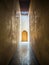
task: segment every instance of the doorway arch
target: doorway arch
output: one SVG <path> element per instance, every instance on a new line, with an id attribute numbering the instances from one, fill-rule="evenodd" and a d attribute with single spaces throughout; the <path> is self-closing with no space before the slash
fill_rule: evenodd
<path id="1" fill-rule="evenodd" d="M 23 32 L 22 30 L 22 42 L 27 42 L 28 40 L 28 32 L 24 30 Z"/>

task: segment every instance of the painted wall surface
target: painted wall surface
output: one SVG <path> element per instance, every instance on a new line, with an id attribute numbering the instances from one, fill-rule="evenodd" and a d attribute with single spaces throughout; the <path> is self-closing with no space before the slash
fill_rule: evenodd
<path id="1" fill-rule="evenodd" d="M 49 5 L 48 0 L 31 0 L 29 12 L 30 12 L 30 37 L 31 45 L 35 53 L 35 54 L 39 61 L 41 65 L 49 65 Z"/>

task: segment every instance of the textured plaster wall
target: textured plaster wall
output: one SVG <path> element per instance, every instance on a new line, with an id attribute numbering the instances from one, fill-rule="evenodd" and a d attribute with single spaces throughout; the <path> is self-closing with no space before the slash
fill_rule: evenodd
<path id="1" fill-rule="evenodd" d="M 20 16 L 16 17 L 16 12 L 17 13 L 17 15 L 19 15 L 19 13 L 18 14 L 17 12 L 18 10 L 18 13 L 20 11 L 19 4 L 18 0 L 17 1 L 15 0 L 0 0 L 0 65 L 7 65 L 12 57 L 16 49 L 18 41 L 19 35 L 18 37 L 19 33 L 19 25 L 20 17 L 18 17 Z"/>
<path id="2" fill-rule="evenodd" d="M 29 12 L 30 14 L 30 38 L 31 44 L 35 53 L 35 54 L 39 61 L 41 65 L 49 65 L 49 5 L 48 0 L 31 0 Z"/>

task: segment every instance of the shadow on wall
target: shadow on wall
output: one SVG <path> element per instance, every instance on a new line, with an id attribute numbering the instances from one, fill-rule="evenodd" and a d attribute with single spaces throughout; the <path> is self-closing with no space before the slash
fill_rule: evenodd
<path id="1" fill-rule="evenodd" d="M 36 0 L 35 1 L 33 0 L 30 5 L 30 27 L 31 39 L 31 43 L 33 44 L 31 44 L 33 47 L 35 53 L 41 65 L 49 65 L 49 7 L 48 0 L 47 1 L 45 0 L 46 1 L 42 0 L 44 1 L 40 0 L 36 1 Z M 36 14 L 35 16 L 34 12 L 36 12 Z M 36 24 L 35 22 L 36 20 Z M 33 1 L 34 1 L 34 2 L 33 3 Z M 32 16 L 31 17 L 31 15 L 32 15 Z M 36 15 L 36 18 L 35 17 Z M 35 29 L 36 29 L 36 30 L 35 31 Z"/>
<path id="2" fill-rule="evenodd" d="M 9 0 L 2 0 L 4 1 L 0 1 L 0 65 L 7 65 L 10 60 L 12 57 L 16 49 L 18 41 L 18 36 L 17 38 L 18 32 L 18 26 L 15 31 L 16 24 L 14 19 L 14 21 L 12 21 L 12 16 L 13 14 L 15 18 L 15 11 L 14 13 L 15 9 L 14 10 L 16 4 L 17 6 L 18 2 L 17 1 L 15 5 L 14 2 L 17 0 L 11 0 L 13 1 Z M 16 44 L 12 43 L 12 40 L 15 40 L 16 38 Z M 17 24 L 19 23 L 19 18 L 17 19 L 18 23 Z M 13 27 L 15 25 L 14 29 L 13 31 Z M 20 8 L 16 9 L 16 10 L 20 10 L 18 9 Z M 14 24 L 11 23 L 14 22 Z M 15 34 L 15 38 L 14 36 Z M 18 5 L 18 7 L 19 7 L 19 6 Z M 17 8 L 17 7 L 16 6 L 16 8 Z M 17 31 L 17 32 L 16 33 L 16 31 Z"/>

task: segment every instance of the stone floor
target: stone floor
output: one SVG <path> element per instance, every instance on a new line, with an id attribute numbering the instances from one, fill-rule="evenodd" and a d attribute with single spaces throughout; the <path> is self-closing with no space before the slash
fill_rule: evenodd
<path id="1" fill-rule="evenodd" d="M 31 47 L 30 47 L 30 59 L 31 60 L 27 61 L 29 59 L 27 59 L 29 56 L 27 58 L 27 54 L 26 57 L 26 58 L 23 62 L 23 59 L 20 63 L 20 61 L 17 49 L 16 48 L 16 52 L 10 61 L 8 65 L 40 65 L 33 51 Z M 23 57 L 23 52 L 22 55 Z M 25 47 L 25 49 L 26 49 L 26 48 Z"/>

